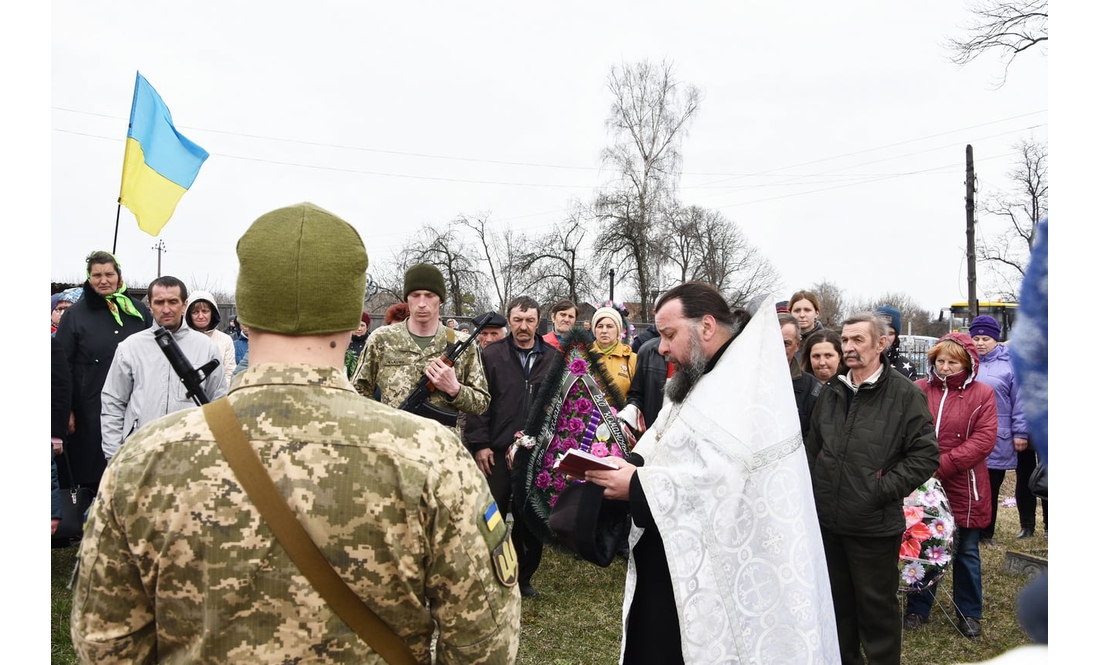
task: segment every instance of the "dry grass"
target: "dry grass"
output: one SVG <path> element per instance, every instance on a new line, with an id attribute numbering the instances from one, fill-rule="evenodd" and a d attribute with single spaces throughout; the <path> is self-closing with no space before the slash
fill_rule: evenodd
<path id="1" fill-rule="evenodd" d="M 542 595 L 537 599 L 523 601 L 521 642 L 517 663 L 528 665 L 610 664 L 618 661 L 621 626 L 621 613 L 626 564 L 620 557 L 605 570 L 576 559 L 569 552 L 548 546 L 534 583 Z M 931 622 L 919 630 L 904 632 L 902 663 L 916 665 L 933 665 L 986 660 L 1016 646 L 1027 644 L 1029 640 L 1016 621 L 1015 599 L 1028 579 L 1005 571 L 1005 554 L 1011 549 L 1046 556 L 1047 540 L 1041 533 L 1031 540 L 1018 541 L 1019 521 L 1016 509 L 1000 507 L 994 545 L 982 547 L 984 602 L 983 635 L 973 640 L 962 637 L 954 626 L 954 611 L 950 603 L 951 572 L 943 579 Z M 76 663 L 68 635 L 71 594 L 66 588 L 75 558 L 76 548 L 52 551 L 52 663 Z M 1010 471 L 1001 490 L 1002 497 L 1014 495 L 1014 474 Z"/>

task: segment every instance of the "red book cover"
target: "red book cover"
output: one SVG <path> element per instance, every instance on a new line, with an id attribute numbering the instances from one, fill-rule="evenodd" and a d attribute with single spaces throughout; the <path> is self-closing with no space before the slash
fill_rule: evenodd
<path id="1" fill-rule="evenodd" d="M 554 469 L 568 474 L 582 477 L 586 471 L 611 470 L 619 468 L 607 459 L 576 449 L 569 449 L 554 465 Z"/>

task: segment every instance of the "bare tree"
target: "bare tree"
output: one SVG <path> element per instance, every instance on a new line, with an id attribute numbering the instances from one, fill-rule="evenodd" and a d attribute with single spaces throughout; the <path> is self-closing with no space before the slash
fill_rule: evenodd
<path id="1" fill-rule="evenodd" d="M 675 205 L 663 215 L 662 228 L 659 234 L 663 241 L 660 251 L 665 264 L 672 270 L 672 281 L 679 283 L 692 280 L 698 280 L 711 284 L 725 295 L 730 304 L 737 307 L 744 306 L 756 296 L 774 290 L 778 281 L 778 275 L 774 268 L 749 241 L 739 227 L 720 212 L 695 206 L 686 207 Z"/>
<path id="2" fill-rule="evenodd" d="M 430 224 L 424 224 L 408 243 L 401 250 L 399 263 L 402 267 L 402 275 L 408 266 L 421 262 L 435 265 L 443 275 L 454 316 L 468 314 L 468 309 L 473 309 L 470 299 L 476 292 L 484 276 L 478 268 L 476 260 L 477 253 L 473 249 L 459 234 L 453 225 L 447 225 L 442 230 Z"/>
<path id="3" fill-rule="evenodd" d="M 659 65 L 644 61 L 613 67 L 608 77 L 607 86 L 612 95 L 612 106 L 606 125 L 613 137 L 612 144 L 603 151 L 603 162 L 618 172 L 617 184 L 596 196 L 595 208 L 601 219 L 600 232 L 595 241 L 596 260 L 618 268 L 622 278 L 632 278 L 640 299 L 642 311 L 651 310 L 650 293 L 658 267 L 654 251 L 659 213 L 663 202 L 674 198 L 680 174 L 681 159 L 680 144 L 699 106 L 700 92 L 695 86 L 677 81 L 671 62 L 663 62 Z"/>
<path id="4" fill-rule="evenodd" d="M 838 330 L 841 322 L 849 315 L 843 290 L 837 284 L 824 280 L 813 285 L 812 292 L 817 296 L 820 306 L 819 319 L 826 328 Z"/>
<path id="5" fill-rule="evenodd" d="M 938 320 L 939 312 L 934 314 L 920 307 L 912 297 L 906 294 L 898 292 L 886 292 L 875 298 L 861 300 L 856 302 L 852 312 L 863 311 L 873 311 L 877 307 L 884 304 L 888 304 L 897 308 L 901 315 L 902 330 L 897 331 L 899 335 L 922 335 L 938 337 L 947 332 L 947 324 Z"/>
<path id="6" fill-rule="evenodd" d="M 982 207 L 986 216 L 981 220 L 982 237 L 975 245 L 976 259 L 990 269 L 985 287 L 999 297 L 1017 301 L 1019 286 L 1028 264 L 1036 226 L 1048 213 L 1047 144 L 1031 140 L 1025 140 L 1015 144 L 1020 156 L 1008 175 L 1013 186 L 1011 191 L 993 193 Z"/>
<path id="7" fill-rule="evenodd" d="M 595 290 L 595 282 L 585 242 L 588 231 L 591 213 L 576 201 L 571 201 L 566 219 L 554 226 L 550 231 L 535 238 L 528 251 L 521 255 L 517 263 L 526 266 L 524 292 L 545 303 L 562 298 L 567 298 L 579 304 Z"/>
<path id="8" fill-rule="evenodd" d="M 974 0 L 967 6 L 973 17 L 965 29 L 965 36 L 960 39 L 948 39 L 948 47 L 952 54 L 952 61 L 960 65 L 965 65 L 987 51 L 997 52 L 1005 68 L 1000 83 L 1007 77 L 1007 70 L 1017 55 L 1047 41 L 1047 0 Z"/>
<path id="9" fill-rule="evenodd" d="M 485 261 L 496 301 L 489 308 L 502 312 L 513 297 L 518 294 L 518 290 L 528 271 L 528 263 L 522 257 L 528 253 L 526 236 L 507 229 L 496 233 L 488 228 L 488 212 L 474 217 L 460 215 L 454 222 L 472 230 L 481 249 L 481 258 Z"/>

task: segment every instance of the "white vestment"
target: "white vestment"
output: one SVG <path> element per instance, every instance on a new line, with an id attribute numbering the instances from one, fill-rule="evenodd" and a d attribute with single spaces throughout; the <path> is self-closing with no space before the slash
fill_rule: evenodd
<path id="1" fill-rule="evenodd" d="M 831 664 L 841 662 L 829 581 L 789 368 L 775 310 L 763 305 L 710 371 L 701 378 L 680 406 L 667 400 L 658 417 L 634 449 L 646 462 L 637 472 L 666 554 L 676 601 L 684 660 L 688 664 L 721 663 Z M 627 616 L 638 581 L 633 553 L 628 566 L 623 613 L 624 653 Z M 633 549 L 644 531 L 634 525 L 629 538 Z"/>

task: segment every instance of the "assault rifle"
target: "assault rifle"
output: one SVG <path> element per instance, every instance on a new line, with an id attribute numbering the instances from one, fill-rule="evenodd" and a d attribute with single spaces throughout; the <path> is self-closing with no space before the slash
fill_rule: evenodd
<path id="1" fill-rule="evenodd" d="M 428 397 L 435 391 L 436 387 L 425 374 L 420 379 L 412 391 L 398 408 L 402 410 L 434 420 L 448 427 L 457 427 L 457 412 L 445 410 L 434 406 L 428 401 Z M 478 335 L 489 321 L 489 317 L 485 317 L 470 334 L 466 340 L 449 344 L 447 350 L 442 358 L 446 364 L 453 367 L 459 357 L 470 345 L 476 341 Z"/>
<path id="2" fill-rule="evenodd" d="M 219 366 L 220 362 L 216 357 L 196 370 L 183 353 L 170 331 L 162 327 L 154 332 L 155 340 L 168 360 L 173 370 L 181 380 L 187 389 L 186 396 L 193 399 L 199 407 L 210 401 L 202 387 L 202 382 L 211 375 L 211 372 Z"/>

